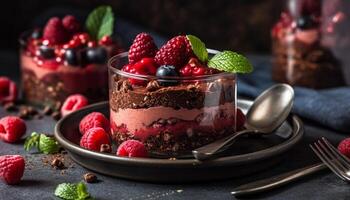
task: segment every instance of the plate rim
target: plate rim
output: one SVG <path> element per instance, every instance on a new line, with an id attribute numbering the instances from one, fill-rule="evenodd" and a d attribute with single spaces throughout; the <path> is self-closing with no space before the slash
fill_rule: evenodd
<path id="1" fill-rule="evenodd" d="M 108 101 L 104 101 L 98 103 L 92 104 L 74 112 L 64 117 L 57 122 L 55 126 L 54 136 L 62 147 L 68 151 L 85 157 L 89 157 L 95 159 L 123 165 L 128 165 L 156 167 L 171 167 L 194 166 L 221 166 L 230 164 L 231 165 L 239 165 L 254 162 L 280 154 L 288 150 L 301 140 L 304 134 L 304 129 L 303 124 L 300 118 L 293 114 L 290 114 L 289 119 L 289 123 L 292 125 L 293 135 L 280 144 L 258 151 L 245 154 L 220 157 L 213 160 L 205 161 L 199 161 L 195 159 L 178 159 L 174 160 L 157 158 L 137 158 L 121 157 L 110 154 L 92 151 L 83 148 L 70 141 L 64 137 L 60 130 L 63 124 L 71 118 L 83 112 L 88 112 L 92 109 L 96 109 L 108 105 Z M 238 99 L 238 102 L 249 105 L 253 102 L 249 100 Z"/>

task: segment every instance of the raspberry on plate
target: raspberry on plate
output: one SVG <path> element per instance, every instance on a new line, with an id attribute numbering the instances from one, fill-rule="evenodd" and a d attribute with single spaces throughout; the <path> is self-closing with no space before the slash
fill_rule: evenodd
<path id="1" fill-rule="evenodd" d="M 162 46 L 155 56 L 155 60 L 158 64 L 159 65 L 172 65 L 177 67 L 178 68 L 182 67 L 188 60 L 188 44 L 186 41 L 186 37 L 182 36 L 177 36 L 168 41 L 165 45 Z"/>
<path id="2" fill-rule="evenodd" d="M 44 40 L 48 40 L 50 44 L 61 44 L 67 41 L 69 37 L 67 36 L 69 35 L 63 25 L 61 20 L 57 17 L 52 17 L 47 23 L 43 31 L 43 38 Z"/>
<path id="3" fill-rule="evenodd" d="M 81 134 L 84 135 L 89 129 L 98 127 L 102 128 L 107 132 L 109 132 L 109 121 L 102 113 L 96 112 L 92 112 L 84 117 L 81 121 L 79 125 L 79 129 Z"/>
<path id="4" fill-rule="evenodd" d="M 346 157 L 350 158 L 350 138 L 347 138 L 343 140 L 339 143 L 338 148 L 339 152 L 346 156 Z"/>
<path id="5" fill-rule="evenodd" d="M 152 37 L 149 34 L 145 33 L 139 33 L 134 40 L 132 45 L 130 47 L 128 56 L 129 60 L 130 65 L 139 61 L 143 58 L 153 58 L 158 50 L 158 49 L 154 42 Z"/>
<path id="6" fill-rule="evenodd" d="M 82 108 L 88 105 L 88 101 L 86 97 L 82 95 L 78 94 L 76 94 L 68 97 L 63 104 L 61 110 L 61 115 L 64 116 L 65 116 L 71 113 L 72 112 Z"/>
<path id="7" fill-rule="evenodd" d="M 144 145 L 140 141 L 134 140 L 129 140 L 125 141 L 121 144 L 120 145 L 117 150 L 117 156 L 134 157 L 148 157 L 148 153 Z"/>
<path id="8" fill-rule="evenodd" d="M 0 156 L 0 176 L 5 182 L 6 183 L 10 185 L 18 184 L 21 180 L 22 177 L 24 173 L 25 165 L 25 161 L 23 157 L 19 155 L 2 155 L 4 156 Z"/>
<path id="9" fill-rule="evenodd" d="M 98 128 L 92 128 L 87 131 L 82 137 L 80 141 L 80 146 L 87 149 L 94 151 L 100 151 L 101 147 L 101 145 L 108 144 L 106 145 L 111 145 L 108 134 L 107 134 L 103 128 L 102 128 L 96 127 Z"/>
<path id="10" fill-rule="evenodd" d="M 75 33 L 79 31 L 80 29 L 80 25 L 79 21 L 73 16 L 71 15 L 67 15 L 62 19 L 62 23 L 64 27 L 67 31 L 71 33 Z"/>
<path id="11" fill-rule="evenodd" d="M 0 139 L 6 142 L 11 143 L 17 142 L 25 133 L 26 131 L 26 126 L 25 122 L 21 119 L 17 117 L 13 116 L 8 116 L 0 119 Z"/>
<path id="12" fill-rule="evenodd" d="M 15 101 L 17 98 L 17 88 L 16 83 L 12 81 L 6 77 L 0 77 L 0 103 L 4 103 L 11 102 Z"/>

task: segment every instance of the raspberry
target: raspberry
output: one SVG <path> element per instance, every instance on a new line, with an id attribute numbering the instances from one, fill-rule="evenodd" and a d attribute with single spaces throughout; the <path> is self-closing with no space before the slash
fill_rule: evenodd
<path id="1" fill-rule="evenodd" d="M 346 157 L 350 158 L 350 138 L 347 138 L 343 140 L 339 143 L 338 148 L 339 152 L 346 156 Z"/>
<path id="2" fill-rule="evenodd" d="M 0 139 L 4 141 L 9 143 L 13 143 L 17 141 L 25 134 L 26 130 L 26 126 L 25 122 L 21 119 L 17 117 L 13 116 L 8 116 L 0 119 Z"/>
<path id="3" fill-rule="evenodd" d="M 103 128 L 106 132 L 109 132 L 109 122 L 107 118 L 101 113 L 97 112 L 92 112 L 84 117 L 81 121 L 79 125 L 79 129 L 81 134 L 84 135 L 89 129 L 97 127 Z"/>
<path id="4" fill-rule="evenodd" d="M 189 56 L 187 50 L 188 52 L 188 45 L 186 41 L 187 39 L 183 36 L 177 36 L 168 41 L 165 45 L 162 46 L 160 50 L 156 53 L 155 60 L 159 65 L 172 65 L 177 67 L 178 68 L 183 66 L 188 60 Z"/>
<path id="5" fill-rule="evenodd" d="M 136 157 L 148 157 L 148 154 L 144 144 L 139 141 L 135 140 L 129 140 L 125 141 L 121 144 L 120 145 L 117 150 L 117 156 Z"/>
<path id="6" fill-rule="evenodd" d="M 63 27 L 70 33 L 75 33 L 79 31 L 80 29 L 80 24 L 79 22 L 74 16 L 70 15 L 66 15 L 62 20 Z"/>
<path id="7" fill-rule="evenodd" d="M 191 45 L 189 41 L 186 37 L 187 36 L 182 36 L 184 40 L 184 41 L 186 44 L 186 57 L 190 58 L 195 56 L 192 49 Z"/>
<path id="8" fill-rule="evenodd" d="M 144 58 L 134 64 L 130 64 L 126 65 L 122 68 L 122 70 L 127 72 L 139 75 L 155 75 L 158 67 L 153 58 Z M 144 85 L 145 83 L 145 81 L 139 79 L 135 79 L 129 78 L 130 83 L 134 85 Z"/>
<path id="9" fill-rule="evenodd" d="M 129 63 L 131 63 L 132 64 L 137 62 L 143 58 L 150 57 L 148 58 L 153 58 L 158 50 L 158 49 L 154 42 L 152 37 L 146 33 L 139 33 L 135 38 L 129 50 Z"/>
<path id="10" fill-rule="evenodd" d="M 101 145 L 106 144 L 111 145 L 108 134 L 107 134 L 103 128 L 95 127 L 97 128 L 92 128 L 87 131 L 82 137 L 80 141 L 80 146 L 87 149 L 95 151 L 100 151 Z"/>
<path id="11" fill-rule="evenodd" d="M 5 77 L 0 77 L 0 103 L 4 103 L 11 102 L 15 101 L 17 98 L 17 88 L 16 83 Z"/>
<path id="12" fill-rule="evenodd" d="M 43 39 L 48 40 L 50 44 L 61 44 L 67 41 L 68 39 L 68 34 L 63 25 L 61 21 L 58 17 L 52 17 L 47 23 L 43 31 Z"/>
<path id="13" fill-rule="evenodd" d="M 72 112 L 82 108 L 89 104 L 87 98 L 82 95 L 78 94 L 73 94 L 75 95 L 71 95 L 66 99 L 61 108 L 61 115 L 64 116 L 65 116 L 71 113 Z"/>
<path id="14" fill-rule="evenodd" d="M 179 70 L 181 75 L 182 76 L 187 77 L 194 76 L 198 76 L 212 74 L 217 73 L 218 71 L 214 69 L 206 67 L 206 66 L 199 62 L 197 58 L 191 58 L 187 64 Z"/>
<path id="15" fill-rule="evenodd" d="M 5 156 L 0 156 L 0 175 L 5 182 L 10 185 L 18 184 L 20 181 L 24 173 L 25 166 L 25 162 L 23 157 L 19 155 L 3 155 Z"/>
<path id="16" fill-rule="evenodd" d="M 238 131 L 243 129 L 244 128 L 245 120 L 246 122 L 246 117 L 242 111 L 241 109 L 237 109 L 236 118 L 236 128 Z"/>

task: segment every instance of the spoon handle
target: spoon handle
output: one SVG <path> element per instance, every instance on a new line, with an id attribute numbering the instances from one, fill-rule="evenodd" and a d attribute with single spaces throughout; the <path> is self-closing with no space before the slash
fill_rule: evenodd
<path id="1" fill-rule="evenodd" d="M 211 158 L 214 158 L 214 155 L 224 147 L 228 145 L 230 145 L 239 137 L 248 133 L 254 132 L 254 131 L 248 129 L 241 131 L 237 132 L 234 134 L 221 139 L 204 146 L 203 146 L 192 151 L 193 156 L 198 160 L 207 160 Z"/>

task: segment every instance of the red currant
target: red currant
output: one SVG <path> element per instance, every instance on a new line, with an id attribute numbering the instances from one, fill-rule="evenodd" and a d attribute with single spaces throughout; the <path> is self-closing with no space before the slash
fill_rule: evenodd
<path id="1" fill-rule="evenodd" d="M 106 45 L 107 46 L 113 44 L 113 41 L 111 37 L 106 35 L 107 36 L 103 36 L 99 41 L 99 44 L 102 45 Z"/>

